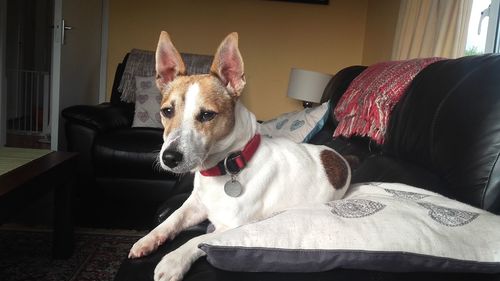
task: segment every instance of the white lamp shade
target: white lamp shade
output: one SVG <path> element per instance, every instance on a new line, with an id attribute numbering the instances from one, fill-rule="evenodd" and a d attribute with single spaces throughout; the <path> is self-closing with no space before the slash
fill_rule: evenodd
<path id="1" fill-rule="evenodd" d="M 327 74 L 295 68 L 292 68 L 290 75 L 288 87 L 288 97 L 303 101 L 318 103 L 320 102 L 325 88 L 326 86 L 333 76 L 328 74 Z"/>

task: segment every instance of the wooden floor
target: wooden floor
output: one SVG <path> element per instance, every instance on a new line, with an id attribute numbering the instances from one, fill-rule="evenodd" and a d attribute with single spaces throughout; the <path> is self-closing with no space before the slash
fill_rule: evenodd
<path id="1" fill-rule="evenodd" d="M 50 149 L 50 142 L 44 142 L 42 136 L 19 135 L 7 133 L 6 146 L 11 147 L 27 148 L 46 149 Z"/>

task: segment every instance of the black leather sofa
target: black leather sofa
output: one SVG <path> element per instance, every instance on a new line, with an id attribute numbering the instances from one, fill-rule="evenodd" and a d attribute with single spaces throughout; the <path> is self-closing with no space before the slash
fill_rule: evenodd
<path id="1" fill-rule="evenodd" d="M 121 94 L 118 88 L 129 55 L 128 53 L 117 67 L 114 79 L 110 101 L 97 105 L 79 105 L 66 108 L 62 112 L 65 122 L 68 150 L 80 153 L 78 168 L 78 185 L 76 191 L 78 223 L 100 227 L 147 228 L 153 226 L 155 222 L 154 217 L 159 205 L 174 194 L 178 177 L 155 167 L 155 161 L 162 144 L 162 129 L 152 128 L 131 127 L 135 108 L 134 104 L 121 101 Z"/>
<path id="2" fill-rule="evenodd" d="M 337 122 L 333 116 L 311 142 L 329 146 L 346 155 L 357 155 L 361 162 L 353 171 L 352 182 L 380 181 L 391 182 L 400 182 L 429 189 L 500 215 L 500 165 L 498 161 L 500 154 L 500 55 L 485 55 L 434 62 L 419 73 L 392 114 L 385 144 L 378 147 L 365 138 L 332 139 L 332 134 Z M 499 274 L 417 272 L 401 273 L 364 270 L 339 269 L 318 273 L 259 273 L 227 272 L 213 267 L 202 257 L 192 267 L 185 277 L 184 281 L 204 280 L 420 280 L 500 280 Z M 204 232 L 206 226 L 202 225 L 183 232 L 173 240 L 169 241 L 150 256 L 134 260 L 124 259 L 114 281 L 138 280 L 152 280 L 154 268 L 164 254 L 171 251 L 191 238 Z M 325 90 L 331 95 L 330 101 L 335 105 L 350 83 L 365 67 L 353 66 L 340 71 L 330 82 Z M 166 202 L 161 216 L 166 218 L 189 194 L 180 194 Z M 180 183 L 185 186 L 190 186 L 190 176 Z"/>

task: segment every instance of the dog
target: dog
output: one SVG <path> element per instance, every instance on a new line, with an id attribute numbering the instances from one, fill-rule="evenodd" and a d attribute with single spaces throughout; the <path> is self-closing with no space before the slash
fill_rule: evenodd
<path id="1" fill-rule="evenodd" d="M 216 227 L 214 231 L 194 238 L 163 257 L 155 269 L 154 276 L 155 281 L 167 281 L 181 280 L 193 262 L 205 254 L 198 248 L 199 244 L 225 231 L 253 221 L 266 218 L 277 212 L 306 203 L 323 203 L 343 197 L 350 183 L 351 171 L 348 162 L 339 154 L 328 147 L 296 143 L 286 139 L 261 137 L 258 133 L 258 124 L 254 115 L 238 100 L 245 86 L 244 64 L 238 46 L 238 33 L 230 33 L 217 48 L 209 74 L 187 76 L 183 60 L 167 33 L 163 31 L 160 36 L 156 52 L 156 83 L 162 94 L 161 111 L 161 120 L 164 127 L 163 144 L 158 159 L 163 169 L 179 174 L 195 172 L 193 191 L 184 204 L 162 223 L 133 245 L 128 258 L 138 258 L 148 254 L 183 230 L 208 219 Z"/>

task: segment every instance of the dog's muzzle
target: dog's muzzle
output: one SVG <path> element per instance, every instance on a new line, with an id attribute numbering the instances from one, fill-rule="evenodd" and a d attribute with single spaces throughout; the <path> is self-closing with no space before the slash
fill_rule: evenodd
<path id="1" fill-rule="evenodd" d="M 177 151 L 173 150 L 166 150 L 163 152 L 162 159 L 163 163 L 171 169 L 176 167 L 182 162 L 183 158 L 183 154 Z"/>

